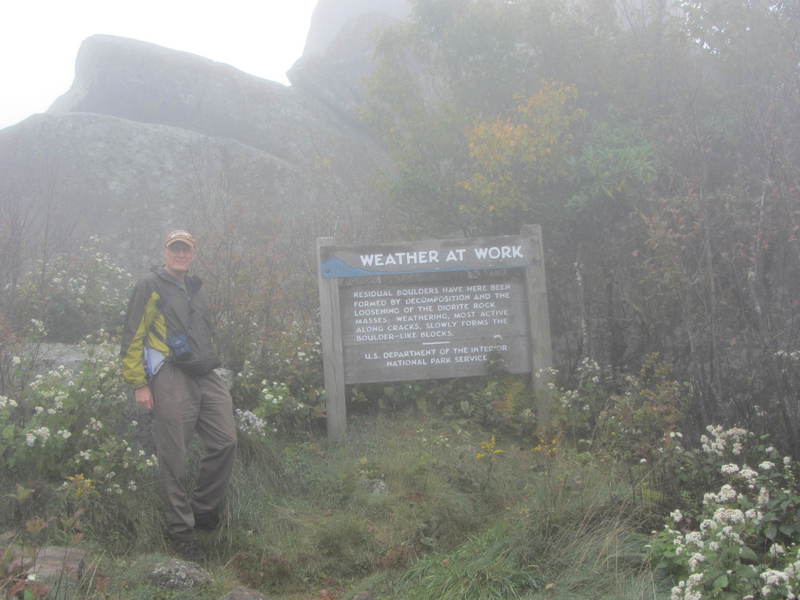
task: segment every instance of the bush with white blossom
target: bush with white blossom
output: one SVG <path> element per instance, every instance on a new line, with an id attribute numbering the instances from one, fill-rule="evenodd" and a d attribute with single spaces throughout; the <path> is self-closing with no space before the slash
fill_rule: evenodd
<path id="1" fill-rule="evenodd" d="M 129 417 L 127 394 L 119 374 L 118 348 L 101 331 L 95 344 L 86 344 L 87 360 L 74 372 L 62 365 L 36 375 L 18 399 L 0 395 L 0 474 L 7 481 L 27 482 L 32 475 L 39 481 L 61 482 L 78 474 L 92 482 L 93 488 L 103 496 L 120 496 L 125 491 L 134 491 L 147 482 L 152 482 L 157 459 L 133 441 L 139 425 Z"/>
<path id="2" fill-rule="evenodd" d="M 597 362 L 588 358 L 582 359 L 576 369 L 574 386 L 570 389 L 557 387 L 552 381 L 548 385 L 557 400 L 554 417 L 565 438 L 574 441 L 580 449 L 608 452 L 620 461 L 633 465 L 647 465 L 657 458 L 657 448 L 666 435 L 678 429 L 684 417 L 683 409 L 691 395 L 691 387 L 684 382 L 676 380 L 669 364 L 661 360 L 657 353 L 646 356 L 638 373 L 615 377 L 611 368 L 603 370 Z"/>
<path id="3" fill-rule="evenodd" d="M 294 322 L 290 327 L 276 335 L 269 345 L 258 346 L 252 353 L 252 358 L 245 361 L 243 367 L 234 379 L 232 393 L 237 409 L 236 413 L 238 425 L 241 431 L 263 435 L 280 431 L 296 431 L 307 430 L 315 420 L 321 419 L 325 415 L 324 390 L 320 376 L 322 371 L 320 342 L 313 332 L 306 330 Z"/>
<path id="4" fill-rule="evenodd" d="M 714 487 L 703 494 L 701 507 L 696 511 L 674 510 L 663 530 L 654 536 L 652 547 L 653 559 L 675 578 L 670 600 L 730 599 L 751 600 L 767 598 L 796 599 L 800 593 L 800 496 L 796 487 L 795 462 L 789 457 L 782 457 L 774 447 L 764 445 L 765 440 L 741 428 L 725 429 L 719 426 L 709 426 L 698 450 L 680 449 L 696 465 L 715 465 L 717 476 L 708 480 Z"/>
<path id="5" fill-rule="evenodd" d="M 23 317 L 40 319 L 46 328 L 48 340 L 72 343 L 99 329 L 114 330 L 121 325 L 133 279 L 131 273 L 117 264 L 109 254 L 101 250 L 102 241 L 99 236 L 90 236 L 77 252 L 55 254 L 46 261 L 38 261 L 21 279 L 17 287 L 16 312 Z"/>

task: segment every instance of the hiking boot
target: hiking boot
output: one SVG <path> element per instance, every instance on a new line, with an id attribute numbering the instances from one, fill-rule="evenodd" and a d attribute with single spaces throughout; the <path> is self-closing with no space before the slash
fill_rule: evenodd
<path id="1" fill-rule="evenodd" d="M 195 529 L 206 531 L 215 531 L 219 526 L 220 520 L 217 512 L 205 512 L 201 513 L 195 513 L 194 517 L 195 523 Z"/>
<path id="2" fill-rule="evenodd" d="M 207 559 L 204 551 L 194 538 L 189 538 L 185 539 L 172 539 L 172 545 L 176 553 L 182 558 L 191 562 L 203 562 Z"/>

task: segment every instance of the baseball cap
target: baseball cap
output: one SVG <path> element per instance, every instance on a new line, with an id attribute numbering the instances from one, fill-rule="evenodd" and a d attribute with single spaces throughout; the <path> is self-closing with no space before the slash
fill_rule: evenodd
<path id="1" fill-rule="evenodd" d="M 168 248 L 173 244 L 179 241 L 187 244 L 194 249 L 196 244 L 192 234 L 185 230 L 181 229 L 177 229 L 170 232 L 165 239 L 164 246 Z"/>

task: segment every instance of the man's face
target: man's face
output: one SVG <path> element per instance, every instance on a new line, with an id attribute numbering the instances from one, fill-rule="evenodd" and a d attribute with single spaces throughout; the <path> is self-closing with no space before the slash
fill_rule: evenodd
<path id="1" fill-rule="evenodd" d="M 188 272 L 195 256 L 195 251 L 190 245 L 182 241 L 177 241 L 164 249 L 165 267 L 170 274 L 181 277 Z"/>

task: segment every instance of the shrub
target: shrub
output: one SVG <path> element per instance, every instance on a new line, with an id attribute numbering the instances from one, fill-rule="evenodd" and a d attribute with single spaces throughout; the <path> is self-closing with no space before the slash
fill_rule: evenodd
<path id="1" fill-rule="evenodd" d="M 122 322 L 132 281 L 131 273 L 115 263 L 111 256 L 99 249 L 101 241 L 98 236 L 91 236 L 78 252 L 57 254 L 45 262 L 40 262 L 23 276 L 16 290 L 16 314 L 19 322 L 28 321 L 32 318 L 40 319 L 47 331 L 47 339 L 51 341 L 73 343 L 100 329 L 116 332 Z"/>
<path id="2" fill-rule="evenodd" d="M 673 510 L 665 528 L 654 536 L 652 547 L 653 558 L 678 581 L 672 590 L 672 600 L 705 598 L 718 599 L 795 598 L 800 589 L 800 494 L 796 490 L 795 464 L 789 456 L 781 458 L 775 447 L 764 447 L 764 440 L 741 428 L 724 429 L 719 426 L 709 426 L 701 441 L 701 448 L 684 452 L 695 456 L 693 463 L 701 471 L 716 470 L 704 492 L 700 507 L 694 511 Z"/>
<path id="3" fill-rule="evenodd" d="M 256 427 L 262 436 L 270 433 L 307 431 L 325 416 L 324 387 L 321 376 L 322 370 L 321 347 L 318 338 L 295 323 L 267 345 L 258 346 L 251 357 L 245 360 L 242 370 L 235 377 L 232 393 L 241 423 Z"/>
<path id="4" fill-rule="evenodd" d="M 672 432 L 679 430 L 691 390 L 688 385 L 674 379 L 669 365 L 660 360 L 656 353 L 646 356 L 639 373 L 624 376 L 619 383 L 605 375 L 595 361 L 584 357 L 576 371 L 576 385 L 573 389 L 559 388 L 550 383 L 551 389 L 557 393 L 558 398 L 556 414 L 558 426 L 565 438 L 573 441 L 581 449 L 598 449 L 609 453 L 625 464 L 645 464 L 652 461 L 661 442 Z"/>
<path id="5" fill-rule="evenodd" d="M 141 433 L 137 421 L 131 418 L 126 391 L 119 375 L 117 347 L 102 333 L 96 343 L 83 346 L 89 358 L 74 372 L 62 366 L 36 375 L 18 398 L 0 397 L 0 472 L 2 481 L 17 482 L 33 487 L 62 485 L 66 502 L 86 510 L 86 518 L 120 523 L 127 519 L 117 518 L 135 504 L 137 494 L 152 487 L 156 458 L 148 453 L 136 439 Z M 80 502 L 69 493 L 80 482 Z"/>

